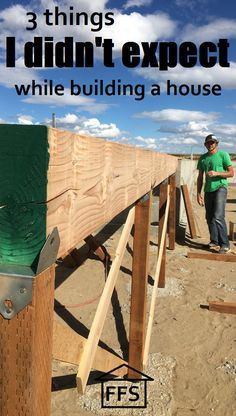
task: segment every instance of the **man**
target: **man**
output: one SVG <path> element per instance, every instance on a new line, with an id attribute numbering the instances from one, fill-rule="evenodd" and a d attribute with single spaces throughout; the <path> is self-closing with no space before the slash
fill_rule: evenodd
<path id="1" fill-rule="evenodd" d="M 226 152 L 218 150 L 218 139 L 213 134 L 209 134 L 205 139 L 205 143 L 204 144 L 207 149 L 207 153 L 203 154 L 200 158 L 198 162 L 197 168 L 199 171 L 197 182 L 197 200 L 200 206 L 204 206 L 205 201 L 206 219 L 210 235 L 210 242 L 208 246 L 211 249 L 218 249 L 221 254 L 230 252 L 230 247 L 225 219 L 225 208 L 227 197 L 227 190 L 228 182 L 227 178 L 235 176 L 229 154 Z M 204 171 L 205 173 L 205 184 L 204 189 L 205 195 L 204 200 L 200 190 L 202 190 Z"/>

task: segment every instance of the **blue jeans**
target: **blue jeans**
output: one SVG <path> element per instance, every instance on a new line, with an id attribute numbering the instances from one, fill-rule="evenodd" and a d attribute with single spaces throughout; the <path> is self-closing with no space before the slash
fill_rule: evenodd
<path id="1" fill-rule="evenodd" d="M 210 241 L 222 247 L 229 247 L 229 243 L 226 223 L 225 220 L 225 208 L 227 197 L 227 188 L 221 186 L 217 191 L 211 192 L 205 192 L 205 198 L 206 220 L 208 225 L 210 236 Z"/>

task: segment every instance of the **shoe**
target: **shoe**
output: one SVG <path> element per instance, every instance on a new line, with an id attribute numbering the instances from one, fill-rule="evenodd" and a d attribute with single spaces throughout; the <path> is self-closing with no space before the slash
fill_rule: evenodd
<path id="1" fill-rule="evenodd" d="M 219 251 L 220 254 L 227 254 L 231 252 L 231 251 L 230 247 L 221 247 Z"/>
<path id="2" fill-rule="evenodd" d="M 219 250 L 220 248 L 219 244 L 213 242 L 209 242 L 211 243 L 207 244 L 207 247 L 208 249 Z"/>

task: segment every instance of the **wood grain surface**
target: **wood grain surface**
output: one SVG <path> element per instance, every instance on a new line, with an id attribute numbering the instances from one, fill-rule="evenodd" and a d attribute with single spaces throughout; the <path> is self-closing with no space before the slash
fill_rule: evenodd
<path id="1" fill-rule="evenodd" d="M 21 416 L 50 416 L 51 400 L 51 378 L 52 356 L 53 311 L 54 295 L 54 265 L 33 279 L 33 294 L 32 303 L 20 312 L 11 320 L 7 320 L 0 316 L 0 416 L 6 416 L 14 415 Z"/>

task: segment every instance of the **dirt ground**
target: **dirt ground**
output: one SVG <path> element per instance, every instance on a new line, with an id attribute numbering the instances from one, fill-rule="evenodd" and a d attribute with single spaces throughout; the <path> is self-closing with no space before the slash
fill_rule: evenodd
<path id="1" fill-rule="evenodd" d="M 91 416 L 95 414 L 103 416 L 119 415 L 182 416 L 202 415 L 229 416 L 236 415 L 236 316 L 209 311 L 200 305 L 207 305 L 209 300 L 223 300 L 236 303 L 236 263 L 230 262 L 190 259 L 186 256 L 188 251 L 203 251 L 203 244 L 208 242 L 208 233 L 204 217 L 204 209 L 196 205 L 195 196 L 192 201 L 199 237 L 194 240 L 190 240 L 187 227 L 185 238 L 179 233 L 175 251 L 167 250 L 166 289 L 158 289 L 154 324 L 152 334 L 149 362 L 144 372 L 155 380 L 148 384 L 148 402 L 146 410 L 132 409 L 101 409 L 101 383 L 94 382 L 94 371 L 92 373 L 84 396 L 78 396 L 75 379 L 78 367 L 53 360 L 53 373 L 52 416 Z M 81 246 L 78 250 L 82 263 L 78 268 L 70 268 L 64 263 L 58 264 L 56 276 L 56 293 L 55 318 L 69 325 L 87 337 L 104 284 L 106 275 L 103 265 L 89 250 L 87 246 Z M 132 253 L 132 237 L 131 235 L 122 265 L 101 339 L 109 347 L 127 359 L 129 323 Z M 97 239 L 113 257 L 125 218 L 123 213 L 97 233 Z M 150 266 L 148 284 L 148 301 L 150 301 L 157 255 L 158 209 L 158 197 L 153 200 L 153 211 L 151 227 L 150 256 Z M 227 225 L 230 219 L 236 223 L 236 186 L 230 186 L 226 211 Z M 232 255 L 236 255 L 236 245 L 231 240 Z M 67 305 L 63 309 L 60 304 Z"/>

